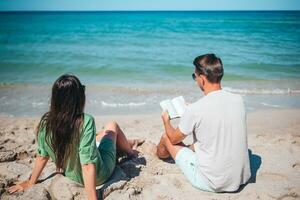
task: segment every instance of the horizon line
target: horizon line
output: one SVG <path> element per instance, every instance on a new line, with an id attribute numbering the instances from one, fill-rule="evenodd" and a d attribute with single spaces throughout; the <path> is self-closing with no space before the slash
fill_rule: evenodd
<path id="1" fill-rule="evenodd" d="M 248 12 L 263 12 L 282 11 L 288 11 L 299 12 L 300 10 L 290 10 L 286 9 L 280 10 L 281 9 L 267 10 L 262 9 L 250 10 L 243 9 L 239 10 L 235 9 L 231 10 L 230 9 L 220 10 L 179 10 L 1 10 L 0 8 L 0 12 L 237 12 L 241 11 Z"/>

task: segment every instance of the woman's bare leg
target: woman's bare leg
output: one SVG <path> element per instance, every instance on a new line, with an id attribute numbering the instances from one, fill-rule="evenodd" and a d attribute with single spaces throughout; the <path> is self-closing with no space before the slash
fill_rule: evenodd
<path id="1" fill-rule="evenodd" d="M 145 142 L 145 140 L 141 139 L 128 139 L 128 142 L 133 150 L 136 150 L 138 146 L 139 146 Z"/>
<path id="2" fill-rule="evenodd" d="M 111 122 L 107 124 L 102 132 L 103 133 L 98 134 L 96 138 L 96 140 L 100 142 L 100 140 L 104 137 L 108 137 L 108 138 L 113 140 L 116 143 L 117 151 L 121 151 L 126 153 L 130 155 L 132 155 L 136 154 L 136 151 L 133 149 L 145 141 L 141 140 L 128 140 L 125 135 L 124 133 L 116 122 Z"/>

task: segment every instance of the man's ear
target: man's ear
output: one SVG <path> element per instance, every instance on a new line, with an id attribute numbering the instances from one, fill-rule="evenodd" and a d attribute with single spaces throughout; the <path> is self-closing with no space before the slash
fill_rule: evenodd
<path id="1" fill-rule="evenodd" d="M 200 81 L 201 81 L 202 86 L 204 86 L 207 80 L 205 76 L 204 75 L 200 75 L 201 77 Z"/>

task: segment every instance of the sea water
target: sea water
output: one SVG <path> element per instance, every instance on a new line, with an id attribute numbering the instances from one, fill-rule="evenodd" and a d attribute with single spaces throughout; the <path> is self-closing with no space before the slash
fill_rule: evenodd
<path id="1" fill-rule="evenodd" d="M 52 83 L 60 76 L 65 73 L 75 74 L 86 87 L 87 100 L 86 105 L 86 111 L 94 115 L 151 113 L 160 111 L 159 101 L 181 95 L 189 102 L 193 102 L 202 97 L 202 93 L 193 80 L 191 75 L 194 71 L 193 60 L 198 55 L 209 53 L 214 53 L 222 59 L 225 72 L 222 82 L 223 89 L 243 96 L 248 111 L 269 108 L 300 108 L 300 12 L 296 11 L 266 11 L 232 11 L 182 12 L 175 12 L 24 12 L 0 13 L 0 114 L 18 116 L 38 116 L 47 111 L 49 107 Z"/>

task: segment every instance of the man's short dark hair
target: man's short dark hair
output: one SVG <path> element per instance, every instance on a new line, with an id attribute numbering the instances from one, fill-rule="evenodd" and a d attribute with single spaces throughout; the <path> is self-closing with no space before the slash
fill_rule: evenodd
<path id="1" fill-rule="evenodd" d="M 195 65 L 196 71 L 199 74 L 205 75 L 209 82 L 214 83 L 219 83 L 221 80 L 223 76 L 224 72 L 222 62 L 220 58 L 216 57 L 216 55 L 214 54 L 204 54 L 206 55 L 202 55 L 195 58 L 193 64 Z"/>

